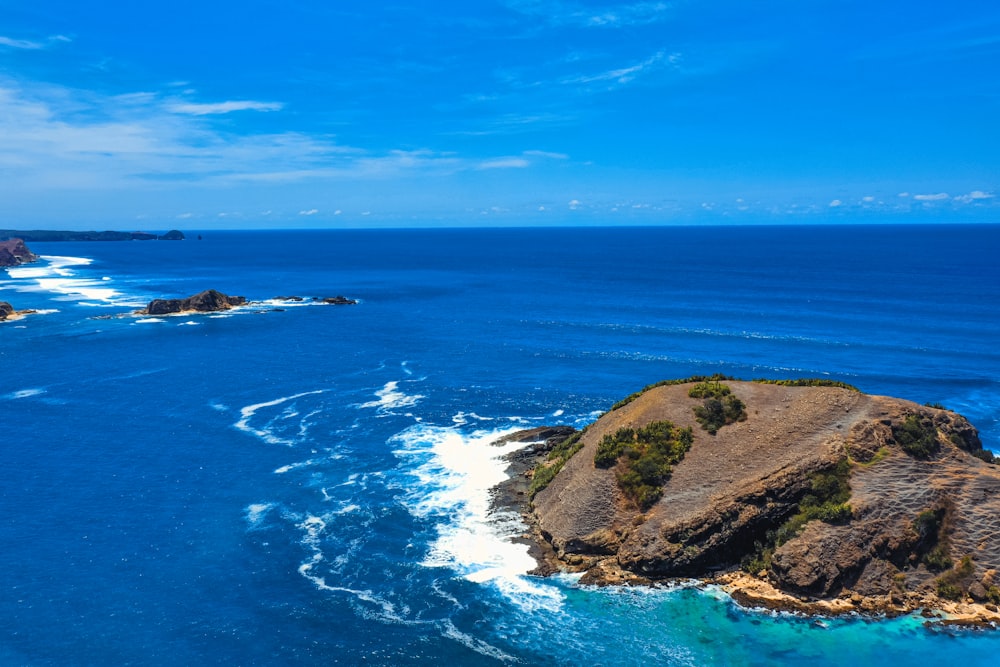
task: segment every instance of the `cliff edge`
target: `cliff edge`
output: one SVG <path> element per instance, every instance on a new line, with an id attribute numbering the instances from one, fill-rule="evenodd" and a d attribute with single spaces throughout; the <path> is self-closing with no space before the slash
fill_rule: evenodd
<path id="1" fill-rule="evenodd" d="M 19 238 L 13 238 L 8 240 L 0 241 L 0 267 L 8 267 L 36 261 L 38 257 L 28 249 L 23 240 Z"/>
<path id="2" fill-rule="evenodd" d="M 923 608 L 946 609 L 974 623 L 1000 621 L 1000 473 L 968 420 L 953 412 L 838 386 L 800 386 L 717 380 L 713 383 L 664 383 L 631 397 L 584 430 L 570 450 L 542 461 L 528 475 L 548 484 L 536 484 L 525 513 L 548 568 L 584 572 L 583 583 L 642 583 L 682 577 L 718 581 L 743 602 L 805 611 L 903 613 Z M 722 405 L 739 408 L 720 422 L 706 421 L 706 414 Z"/>

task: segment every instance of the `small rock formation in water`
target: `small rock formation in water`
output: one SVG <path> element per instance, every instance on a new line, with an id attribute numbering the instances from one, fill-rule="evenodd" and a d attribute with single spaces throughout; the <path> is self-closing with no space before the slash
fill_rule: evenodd
<path id="1" fill-rule="evenodd" d="M 155 316 L 191 312 L 208 312 L 225 311 L 237 306 L 242 306 L 247 304 L 246 298 L 242 296 L 229 296 L 213 289 L 206 290 L 187 298 L 181 299 L 155 299 L 150 302 L 145 309 L 139 310 L 136 314 Z"/>

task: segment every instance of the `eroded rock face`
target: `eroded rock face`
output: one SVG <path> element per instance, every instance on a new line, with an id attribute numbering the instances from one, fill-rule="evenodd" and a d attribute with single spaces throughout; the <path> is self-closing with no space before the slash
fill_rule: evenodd
<path id="1" fill-rule="evenodd" d="M 153 299 L 141 313 L 151 315 L 162 315 L 193 311 L 198 312 L 211 312 L 228 310 L 235 306 L 245 305 L 247 302 L 244 296 L 229 296 L 213 289 L 209 289 L 184 299 Z"/>
<path id="2" fill-rule="evenodd" d="M 14 314 L 14 310 L 10 303 L 6 302 L 0 301 L 0 321 L 6 320 L 10 316 Z"/>
<path id="3" fill-rule="evenodd" d="M 532 516 L 538 536 L 548 544 L 562 568 L 586 572 L 583 581 L 595 583 L 711 576 L 713 572 L 736 569 L 770 545 L 763 576 L 781 591 L 802 599 L 829 599 L 850 593 L 915 608 L 934 595 L 944 568 L 932 566 L 926 554 L 935 547 L 955 564 L 968 554 L 971 562 L 958 584 L 963 594 L 982 593 L 984 576 L 1000 568 L 1000 471 L 970 453 L 984 454 L 977 432 L 963 417 L 948 411 L 834 387 L 791 387 L 741 382 L 726 382 L 747 407 L 747 420 L 723 427 L 712 437 L 695 422 L 688 385 L 654 387 L 627 405 L 606 414 L 582 434 L 583 447 L 534 499 Z M 645 513 L 628 501 L 618 487 L 614 470 L 594 466 L 594 454 L 602 437 L 624 427 L 638 428 L 662 419 L 693 429 L 694 442 L 663 487 L 663 496 Z M 829 472 L 842 460 L 849 461 L 850 500 L 847 515 L 827 521 L 812 520 L 777 544 L 773 532 L 798 513 L 817 476 Z M 911 415 L 928 430 L 938 449 L 923 459 L 903 449 L 896 436 Z M 934 515 L 933 529 L 918 527 L 918 517 Z"/>
<path id="4" fill-rule="evenodd" d="M 0 241 L 0 267 L 18 266 L 18 265 L 35 261 L 39 258 L 28 249 L 23 240 L 16 238 L 4 241 Z"/>

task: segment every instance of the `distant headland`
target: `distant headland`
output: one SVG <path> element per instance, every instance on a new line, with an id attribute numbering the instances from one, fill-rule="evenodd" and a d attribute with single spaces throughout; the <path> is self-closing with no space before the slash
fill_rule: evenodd
<path id="1" fill-rule="evenodd" d="M 163 234 L 143 232 L 103 231 L 68 231 L 46 230 L 0 230 L 0 241 L 10 239 L 20 239 L 26 242 L 53 242 L 76 241 L 124 241 L 137 240 L 141 241 L 154 240 L 185 240 L 184 234 L 178 230 L 171 230 Z"/>
<path id="2" fill-rule="evenodd" d="M 820 614 L 859 613 L 896 615 L 920 610 L 961 623 L 985 625 L 1000 623 L 1000 470 L 968 420 L 940 406 L 929 406 L 889 397 L 868 395 L 841 383 L 818 380 L 745 382 L 717 376 L 662 382 L 625 399 L 580 432 L 527 432 L 514 438 L 534 445 L 510 455 L 512 478 L 496 489 L 495 504 L 518 507 L 532 530 L 526 536 L 542 574 L 561 570 L 583 572 L 582 583 L 609 584 L 649 583 L 692 577 L 720 585 L 743 604 Z"/>
<path id="3" fill-rule="evenodd" d="M 15 266 L 36 261 L 38 258 L 25 244 L 22 238 L 13 238 L 6 240 L 0 240 L 0 267 L 6 267 Z"/>

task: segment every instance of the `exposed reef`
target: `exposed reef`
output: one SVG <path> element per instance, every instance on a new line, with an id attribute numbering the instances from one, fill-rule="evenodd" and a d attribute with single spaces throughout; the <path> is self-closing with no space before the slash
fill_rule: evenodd
<path id="1" fill-rule="evenodd" d="M 962 622 L 981 625 L 1000 621 L 1000 472 L 969 421 L 954 412 L 894 398 L 867 395 L 846 386 L 792 386 L 716 379 L 712 382 L 667 382 L 631 396 L 581 432 L 514 455 L 512 472 L 518 480 L 498 489 L 497 503 L 520 505 L 542 573 L 558 570 L 583 572 L 583 584 L 647 583 L 691 577 L 721 584 L 741 603 L 825 614 L 845 613 L 900 614 L 926 608 L 946 612 Z M 721 420 L 706 426 L 705 415 L 715 411 Z"/>
<path id="2" fill-rule="evenodd" d="M 38 258 L 25 244 L 24 240 L 20 238 L 11 238 L 11 239 L 0 241 L 0 267 L 10 267 L 32 262 L 36 261 Z"/>

